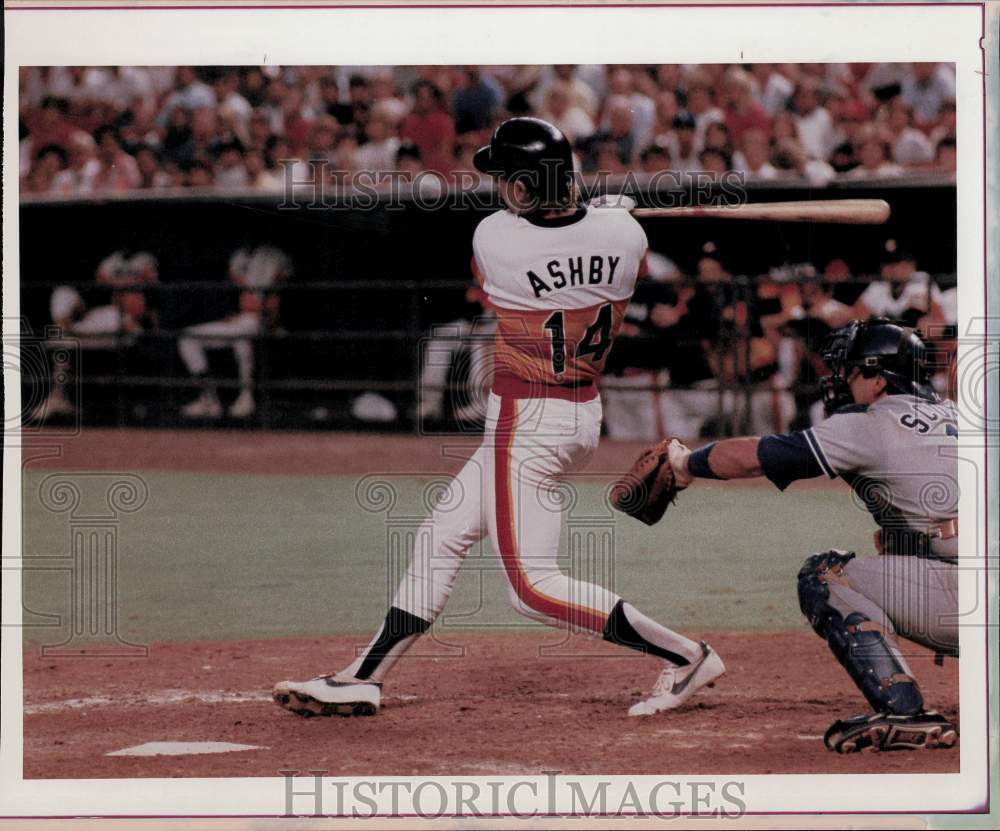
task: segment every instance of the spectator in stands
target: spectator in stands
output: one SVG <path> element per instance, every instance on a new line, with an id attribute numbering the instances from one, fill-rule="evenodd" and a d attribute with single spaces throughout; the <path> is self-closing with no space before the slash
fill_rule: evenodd
<path id="1" fill-rule="evenodd" d="M 566 64 L 552 66 L 544 71 L 542 79 L 528 97 L 531 104 L 536 110 L 540 110 L 544 107 L 547 94 L 551 84 L 561 81 L 568 85 L 571 105 L 579 107 L 593 120 L 597 118 L 600 112 L 600 100 L 594 89 L 577 74 L 578 65 Z"/>
<path id="2" fill-rule="evenodd" d="M 824 161 L 808 157 L 800 141 L 793 137 L 776 139 L 772 154 L 772 162 L 776 168 L 784 174 L 803 177 L 814 187 L 823 187 L 827 185 L 835 178 L 836 174 L 831 165 Z"/>
<path id="3" fill-rule="evenodd" d="M 860 132 L 857 137 L 858 146 L 856 154 L 860 164 L 847 172 L 844 176 L 849 179 L 858 179 L 896 177 L 902 174 L 903 170 L 899 165 L 889 159 L 889 147 L 884 137 L 877 128 L 872 127 Z"/>
<path id="4" fill-rule="evenodd" d="M 938 144 L 943 138 L 950 137 L 954 138 L 956 134 L 957 120 L 955 102 L 952 100 L 945 102 L 935 125 L 928 134 L 929 139 L 932 145 L 936 148 Z"/>
<path id="5" fill-rule="evenodd" d="M 188 168 L 185 174 L 185 183 L 188 187 L 197 188 L 210 188 L 215 184 L 214 175 L 212 167 L 203 161 L 198 160 L 192 163 Z"/>
<path id="6" fill-rule="evenodd" d="M 732 162 L 730 157 L 723 150 L 706 147 L 699 155 L 700 169 L 715 176 L 721 176 L 732 169 Z"/>
<path id="7" fill-rule="evenodd" d="M 609 75 L 609 89 L 611 96 L 624 98 L 627 103 L 631 118 L 631 131 L 633 142 L 633 156 L 637 156 L 652 140 L 656 117 L 656 106 L 652 98 L 640 89 L 636 82 L 636 74 L 640 71 L 625 67 L 616 67 Z M 610 98 L 601 127 L 607 131 L 612 130 L 611 119 Z"/>
<path id="8" fill-rule="evenodd" d="M 313 133 L 314 123 L 313 113 L 305 106 L 302 91 L 296 88 L 291 88 L 284 95 L 280 103 L 281 120 L 282 124 L 281 133 L 288 142 L 293 151 L 297 154 L 304 152 L 308 146 Z"/>
<path id="9" fill-rule="evenodd" d="M 831 140 L 833 124 L 831 115 L 819 102 L 819 83 L 811 78 L 803 78 L 797 86 L 792 101 L 795 127 L 803 148 L 810 159 L 826 161 L 832 149 Z"/>
<path id="10" fill-rule="evenodd" d="M 214 385 L 208 374 L 209 366 L 205 350 L 232 348 L 236 360 L 240 392 L 228 409 L 229 416 L 238 419 L 249 418 L 257 408 L 253 393 L 254 338 L 273 330 L 276 324 L 281 299 L 273 289 L 292 276 L 293 268 L 289 256 L 271 244 L 249 245 L 234 252 L 229 263 L 229 279 L 239 290 L 239 303 L 237 311 L 223 319 L 188 327 L 178 342 L 178 352 L 188 371 L 201 387 L 199 396 L 181 409 L 182 417 L 192 419 L 218 419 L 222 414 L 222 407 Z"/>
<path id="11" fill-rule="evenodd" d="M 445 174 L 451 171 L 454 144 L 456 132 L 453 119 L 443 108 L 444 98 L 440 89 L 428 81 L 418 81 L 413 88 L 414 103 L 412 112 L 403 120 L 400 131 L 402 140 L 417 147 L 426 169 Z"/>
<path id="12" fill-rule="evenodd" d="M 716 122 L 709 125 L 705 133 L 703 150 L 712 150 L 717 151 L 724 156 L 728 158 L 732 156 L 733 152 L 733 144 L 732 137 L 728 128 L 724 122 Z"/>
<path id="13" fill-rule="evenodd" d="M 165 131 L 161 148 L 161 152 L 168 163 L 178 168 L 182 168 L 190 164 L 194 159 L 194 150 L 191 123 L 191 112 L 181 107 L 174 107 L 171 111 Z"/>
<path id="14" fill-rule="evenodd" d="M 351 105 L 342 101 L 339 86 L 335 75 L 330 74 L 320 78 L 320 96 L 322 110 L 327 114 L 334 117 L 341 126 L 348 127 L 354 123 L 354 111 Z"/>
<path id="15" fill-rule="evenodd" d="M 31 193 L 48 193 L 54 190 L 54 184 L 67 163 L 67 154 L 59 145 L 52 144 L 41 148 L 37 154 L 28 176 L 22 180 L 22 192 Z"/>
<path id="16" fill-rule="evenodd" d="M 640 159 L 642 171 L 645 173 L 654 174 L 663 171 L 669 170 L 671 167 L 669 154 L 665 147 L 654 144 L 642 152 Z"/>
<path id="17" fill-rule="evenodd" d="M 700 71 L 693 72 L 688 82 L 686 109 L 695 121 L 695 147 L 698 152 L 704 147 L 704 137 L 709 125 L 716 122 L 721 122 L 725 120 L 725 112 L 714 103 L 712 80 L 703 66 Z"/>
<path id="18" fill-rule="evenodd" d="M 667 147 L 670 153 L 676 152 L 676 138 L 672 136 L 674 129 L 674 121 L 681 110 L 678 103 L 677 94 L 672 89 L 658 91 L 654 99 L 655 105 L 655 119 L 653 129 L 652 143 Z"/>
<path id="19" fill-rule="evenodd" d="M 270 120 L 266 114 L 260 111 L 255 111 L 249 120 L 247 149 L 254 149 L 261 152 L 265 151 L 268 141 L 272 135 Z"/>
<path id="20" fill-rule="evenodd" d="M 243 147 L 237 140 L 218 148 L 218 157 L 216 162 L 214 182 L 219 188 L 243 189 L 249 185 L 249 178 L 244 162 Z"/>
<path id="21" fill-rule="evenodd" d="M 575 144 L 594 133 L 595 129 L 593 121 L 583 108 L 573 103 L 570 84 L 562 80 L 556 80 L 549 87 L 545 101 L 545 108 L 539 117 L 553 124 L 563 132 L 571 143 Z"/>
<path id="22" fill-rule="evenodd" d="M 794 91 L 794 83 L 773 64 L 754 64 L 751 68 L 751 73 L 757 86 L 757 97 L 767 115 L 771 117 L 782 111 L 786 110 Z"/>
<path id="23" fill-rule="evenodd" d="M 356 74 L 350 77 L 348 83 L 348 97 L 351 110 L 351 126 L 356 134 L 360 134 L 366 126 L 369 118 L 372 100 L 369 81 L 364 75 Z"/>
<path id="24" fill-rule="evenodd" d="M 381 103 L 376 105 L 368 122 L 365 133 L 366 142 L 355 152 L 358 169 L 375 172 L 386 172 L 395 170 L 396 155 L 400 146 L 400 140 L 394 133 L 392 118 L 382 107 Z"/>
<path id="25" fill-rule="evenodd" d="M 68 286 L 60 286 L 53 290 L 50 301 L 50 315 L 57 332 L 46 340 L 46 348 L 52 353 L 53 361 L 49 394 L 29 416 L 34 420 L 42 421 L 54 416 L 71 415 L 76 411 L 66 392 L 71 380 L 71 345 L 83 350 L 117 348 L 120 338 L 154 330 L 157 326 L 157 317 L 146 291 L 158 281 L 158 266 L 155 257 L 147 251 L 137 251 L 130 255 L 122 251 L 116 251 L 100 262 L 95 273 L 95 284 L 103 295 L 110 289 L 110 303 L 88 307 L 78 289 Z"/>
<path id="26" fill-rule="evenodd" d="M 211 87 L 199 80 L 194 69 L 189 66 L 181 66 L 176 69 L 174 90 L 168 95 L 161 109 L 157 120 L 160 125 L 164 127 L 171 123 L 173 111 L 178 108 L 190 111 L 201 109 L 213 109 L 217 103 L 215 94 Z"/>
<path id="27" fill-rule="evenodd" d="M 137 98 L 132 101 L 128 110 L 121 114 L 119 118 L 119 131 L 124 149 L 134 155 L 138 149 L 144 146 L 159 147 L 162 136 L 161 131 L 156 122 L 157 110 L 154 98 Z"/>
<path id="28" fill-rule="evenodd" d="M 733 169 L 744 174 L 748 180 L 769 180 L 780 177 L 779 171 L 769 161 L 770 149 L 767 131 L 759 128 L 751 128 L 743 132 L 739 150 L 734 153 L 733 160 Z"/>
<path id="29" fill-rule="evenodd" d="M 101 167 L 101 163 L 97 158 L 97 148 L 94 139 L 87 133 L 80 132 L 71 137 L 68 153 L 68 165 L 55 176 L 52 185 L 52 192 L 66 196 L 87 194 L 93 190 L 93 181 Z"/>
<path id="30" fill-rule="evenodd" d="M 902 166 L 926 167 L 934 160 L 934 147 L 927 135 L 913 126 L 912 110 L 901 97 L 892 100 L 886 107 L 888 111 L 886 117 L 889 128 L 893 134 L 891 158 L 894 162 Z"/>
<path id="31" fill-rule="evenodd" d="M 768 163 L 788 176 L 805 178 L 813 187 L 828 184 L 834 169 L 855 179 L 933 170 L 951 174 L 954 146 L 941 140 L 955 135 L 954 72 L 949 64 L 924 64 L 678 65 L 579 65 L 459 68 L 450 66 L 329 68 L 309 66 L 223 68 L 161 67 L 24 67 L 20 72 L 20 172 L 25 192 L 90 193 L 100 162 L 83 144 L 101 128 L 114 127 L 123 156 L 142 157 L 140 178 L 103 167 L 102 188 L 111 177 L 113 190 L 185 185 L 230 187 L 244 179 L 227 148 L 237 141 L 244 151 L 267 154 L 269 139 L 281 137 L 283 158 L 342 157 L 345 169 L 393 156 L 395 140 L 407 139 L 420 147 L 426 168 L 448 173 L 456 162 L 455 117 L 460 131 L 487 134 L 504 106 L 513 113 L 538 114 L 560 125 L 591 167 L 603 143 L 614 141 L 621 159 L 608 167 L 638 169 L 645 149 L 652 144 L 664 147 L 678 173 L 702 168 L 698 154 L 707 147 L 724 155 L 709 155 L 709 165 L 717 170 L 726 156 L 746 171 L 748 154 L 755 158 L 756 179 L 771 176 Z M 760 135 L 754 133 L 749 154 L 743 148 L 744 132 L 765 132 L 772 158 L 760 160 Z M 875 129 L 890 149 L 884 159 L 860 138 Z M 66 153 L 66 164 L 54 150 L 28 181 L 39 150 L 54 146 Z M 414 111 L 399 90 L 417 80 Z M 622 140 L 611 121 L 629 120 L 629 140 Z M 368 124 L 376 110 L 384 121 L 370 130 Z M 685 121 L 694 122 L 693 147 Z M 722 123 L 729 133 L 729 143 L 721 142 Z"/>
<path id="32" fill-rule="evenodd" d="M 46 95 L 37 112 L 28 114 L 26 120 L 30 134 L 21 143 L 21 170 L 26 174 L 42 148 L 54 146 L 61 148 L 64 152 L 68 150 L 72 140 L 81 131 L 70 123 L 66 117 L 69 107 L 68 102 L 64 99 Z"/>
<path id="33" fill-rule="evenodd" d="M 733 141 L 739 144 L 744 132 L 751 129 L 768 131 L 770 119 L 764 108 L 754 97 L 754 86 L 751 76 L 744 70 L 732 67 L 727 73 L 724 88 L 726 103 L 725 125 Z"/>
<path id="34" fill-rule="evenodd" d="M 593 173 L 619 176 L 627 173 L 627 168 L 622 160 L 619 146 L 613 140 L 605 140 L 600 142 L 595 142 L 591 145 L 591 149 L 594 154 L 593 159 Z"/>
<path id="35" fill-rule="evenodd" d="M 343 157 L 346 151 L 341 149 L 341 140 L 350 139 L 357 145 L 357 136 L 351 131 L 342 132 L 335 118 L 325 114 L 308 123 L 308 130 L 305 140 L 306 146 L 303 156 L 309 162 L 329 166 L 336 166 L 346 168 Z M 294 148 L 294 142 L 290 142 Z"/>
<path id="36" fill-rule="evenodd" d="M 462 85 L 452 94 L 452 109 L 455 120 L 455 132 L 460 133 L 485 131 L 491 126 L 503 100 L 503 93 L 498 83 L 490 76 L 481 72 L 477 66 L 465 66 L 462 72 Z"/>
<path id="37" fill-rule="evenodd" d="M 945 63 L 936 63 L 918 62 L 907 67 L 901 85 L 901 92 L 904 102 L 912 108 L 915 120 L 919 126 L 928 127 L 932 126 L 947 103 L 955 101 L 955 78 L 953 66 Z"/>
<path id="38" fill-rule="evenodd" d="M 957 162 L 956 141 L 953 136 L 946 136 L 938 142 L 935 153 L 934 169 L 939 172 L 954 176 L 957 168 Z"/>
<path id="39" fill-rule="evenodd" d="M 240 74 L 234 69 L 226 69 L 218 76 L 214 84 L 214 90 L 220 115 L 233 119 L 243 134 L 242 139 L 246 139 L 253 108 L 249 102 L 240 92 Z"/>
<path id="40" fill-rule="evenodd" d="M 841 96 L 831 98 L 829 103 L 835 126 L 830 142 L 833 149 L 828 160 L 837 173 L 848 171 L 859 164 L 859 160 L 856 156 L 856 149 L 860 146 L 859 133 L 870 127 L 871 117 L 868 107 L 860 101 L 846 99 Z"/>
<path id="41" fill-rule="evenodd" d="M 419 148 L 415 144 L 407 143 L 402 143 L 399 148 L 396 155 L 396 168 L 402 175 L 402 181 L 412 183 L 417 175 L 425 169 L 422 160 Z"/>
<path id="42" fill-rule="evenodd" d="M 679 173 L 688 173 L 702 169 L 696 146 L 696 122 L 693 116 L 686 111 L 681 111 L 673 120 L 673 137 L 676 144 L 676 149 L 671 149 L 672 168 Z M 665 146 L 670 147 L 669 140 Z"/>
<path id="43" fill-rule="evenodd" d="M 280 192 L 283 186 L 283 178 L 275 171 L 268 169 L 265 159 L 262 153 L 256 150 L 250 150 L 245 154 L 244 163 L 247 174 L 247 186 L 253 190 L 267 192 Z"/>
<path id="44" fill-rule="evenodd" d="M 582 146 L 584 151 L 583 170 L 587 173 L 615 169 L 610 172 L 620 172 L 632 162 L 636 146 L 634 135 L 631 109 L 628 99 L 623 96 L 613 96 L 607 100 L 606 116 L 607 128 L 599 130 L 585 140 Z M 609 147 L 613 147 L 617 163 L 611 163 L 607 155 Z M 604 155 L 603 168 L 601 160 L 602 151 Z"/>
<path id="45" fill-rule="evenodd" d="M 166 172 L 162 170 L 156 151 L 150 145 L 143 145 L 136 149 L 135 157 L 136 165 L 139 172 L 140 180 L 138 187 L 142 189 L 156 189 L 170 186 L 170 178 Z"/>
<path id="46" fill-rule="evenodd" d="M 112 126 L 103 126 L 95 134 L 95 141 L 97 145 L 97 158 L 100 165 L 91 181 L 91 189 L 97 192 L 111 191 L 121 193 L 139 187 L 142 180 L 136 160 L 121 148 L 117 132 Z"/>

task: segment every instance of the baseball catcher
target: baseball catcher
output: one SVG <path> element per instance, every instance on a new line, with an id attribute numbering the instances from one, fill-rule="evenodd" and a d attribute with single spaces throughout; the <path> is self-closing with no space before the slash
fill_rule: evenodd
<path id="1" fill-rule="evenodd" d="M 645 521 L 658 519 L 667 503 L 663 494 L 687 487 L 697 478 L 724 480 L 765 476 L 782 491 L 796 479 L 839 476 L 850 485 L 879 526 L 874 538 L 877 556 L 859 557 L 853 552 L 832 548 L 808 556 L 797 575 L 799 606 L 816 633 L 826 641 L 874 712 L 837 721 L 825 732 L 825 746 L 836 752 L 952 747 L 957 741 L 957 726 L 927 707 L 918 684 L 896 641 L 901 636 L 934 650 L 938 656 L 958 656 L 957 608 L 957 418 L 954 403 L 939 399 L 928 383 L 926 348 L 919 335 L 882 318 L 866 322 L 854 321 L 829 335 L 822 354 L 832 374 L 822 379 L 826 421 L 800 432 L 723 440 L 692 452 L 677 440 L 670 443 L 666 454 L 675 480 L 662 476 L 666 489 L 657 489 L 663 445 L 655 446 L 635 464 L 653 484 L 642 507 L 622 507 Z"/>

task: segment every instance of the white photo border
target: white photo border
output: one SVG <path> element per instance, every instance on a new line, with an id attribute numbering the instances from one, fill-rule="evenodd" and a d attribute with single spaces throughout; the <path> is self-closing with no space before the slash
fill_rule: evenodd
<path id="1" fill-rule="evenodd" d="M 95 2 L 81 5 L 13 1 L 6 4 L 4 135 L 16 137 L 19 65 L 106 65 L 415 64 L 803 62 L 924 60 L 954 62 L 957 78 L 959 332 L 997 345 L 1000 293 L 987 288 L 987 273 L 999 273 L 995 249 L 986 256 L 987 225 L 996 240 L 996 177 L 993 173 L 987 202 L 986 89 L 997 96 L 997 73 L 985 74 L 988 48 L 995 69 L 997 53 L 998 10 L 978 3 L 636 4 L 485 6 L 423 3 L 419 6 L 304 4 L 279 8 L 269 4 L 202 2 L 195 6 L 163 0 L 150 3 Z M 990 820 L 983 812 L 995 804 L 997 712 L 996 707 L 997 629 L 988 626 L 981 591 L 996 614 L 996 507 L 988 497 L 997 492 L 995 431 L 989 448 L 981 436 L 962 445 L 961 491 L 983 497 L 961 500 L 961 525 L 990 543 L 992 568 L 988 581 L 964 572 L 960 587 L 961 609 L 980 607 L 983 625 L 961 631 L 960 696 L 962 731 L 959 774 L 869 775 L 670 776 L 676 782 L 741 780 L 747 816 L 822 813 L 860 815 L 886 815 L 963 813 L 962 825 Z M 4 434 L 4 471 L 2 622 L 0 629 L 0 817 L 286 817 L 286 781 L 280 778 L 238 779 L 24 780 L 22 774 L 22 665 L 19 563 L 21 540 L 20 432 L 15 429 Z M 20 380 L 15 366 L 19 304 L 17 144 L 7 141 L 4 157 L 3 331 L 5 356 L 14 344 L 15 361 L 4 363 L 5 424 L 14 423 L 20 410 Z M 551 817 L 547 777 L 422 777 L 420 781 L 536 781 L 536 804 L 527 796 L 516 801 L 517 809 Z M 627 782 L 646 794 L 662 778 L 609 776 L 623 795 Z M 996 170 L 1000 126 L 990 113 L 990 171 Z M 461 827 L 497 827 L 502 817 L 463 818 Z M 413 822 L 430 821 L 414 814 L 403 798 L 397 808 Z M 996 377 L 982 400 L 996 402 Z M 568 807 L 560 794 L 553 803 L 558 815 Z M 595 783 L 596 777 L 558 777 L 563 780 Z M 379 816 L 389 800 L 385 793 L 379 799 Z M 571 827 L 590 826 L 590 821 L 570 820 Z M 294 787 L 309 791 L 307 777 Z"/>

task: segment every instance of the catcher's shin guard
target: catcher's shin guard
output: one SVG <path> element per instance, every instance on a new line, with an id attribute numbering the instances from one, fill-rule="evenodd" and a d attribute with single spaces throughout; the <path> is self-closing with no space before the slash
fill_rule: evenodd
<path id="1" fill-rule="evenodd" d="M 845 618 L 830 602 L 829 580 L 842 579 L 843 569 L 855 554 L 833 549 L 809 557 L 800 570 L 798 577 L 798 591 L 800 607 L 816 632 L 826 640 L 831 649 L 875 712 L 898 716 L 912 716 L 923 712 L 923 699 L 915 680 L 909 675 L 883 632 L 873 626 L 870 620 L 861 612 L 850 612 Z"/>
<path id="2" fill-rule="evenodd" d="M 824 742 L 829 750 L 844 754 L 867 749 L 878 751 L 947 748 L 954 746 L 958 738 L 957 727 L 934 711 L 925 711 L 911 716 L 880 714 L 860 716 L 835 722 L 825 733 Z"/>

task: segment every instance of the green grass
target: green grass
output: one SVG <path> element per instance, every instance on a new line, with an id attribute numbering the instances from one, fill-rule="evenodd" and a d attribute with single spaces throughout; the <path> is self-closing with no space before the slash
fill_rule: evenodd
<path id="1" fill-rule="evenodd" d="M 119 634 L 132 641 L 251 638 L 370 631 L 380 620 L 396 585 L 387 563 L 387 525 L 384 515 L 364 511 L 355 500 L 356 478 L 143 473 L 150 499 L 138 513 L 123 516 L 117 529 Z M 869 550 L 871 521 L 841 492 L 732 488 L 698 485 L 653 529 L 617 514 L 614 520 L 613 589 L 652 616 L 680 630 L 797 628 L 805 625 L 796 605 L 795 575 L 806 554 L 829 546 Z M 471 553 L 440 625 L 470 627 L 526 624 L 508 605 L 503 574 L 488 542 Z M 70 520 L 43 507 L 37 489 L 45 474 L 27 473 L 24 484 L 24 556 L 66 555 L 69 549 Z M 31 612 L 69 615 L 69 573 L 34 569 L 42 560 L 27 559 L 23 599 Z M 423 516 L 423 480 L 408 478 L 394 481 L 399 495 L 393 518 Z M 583 483 L 573 517 L 607 517 L 600 485 Z M 28 627 L 25 636 L 32 641 L 59 642 L 59 630 Z M 26 624 L 40 619 L 27 614 Z"/>

